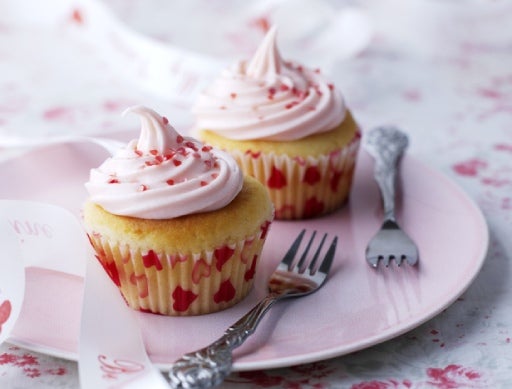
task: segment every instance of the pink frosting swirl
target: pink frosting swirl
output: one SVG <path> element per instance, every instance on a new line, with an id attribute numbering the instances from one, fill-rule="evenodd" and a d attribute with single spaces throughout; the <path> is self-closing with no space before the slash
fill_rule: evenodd
<path id="1" fill-rule="evenodd" d="M 283 61 L 276 46 L 276 29 L 272 28 L 267 34 L 260 46 L 250 61 L 240 61 L 230 68 L 224 70 L 218 78 L 200 94 L 193 109 L 196 119 L 196 129 L 207 129 L 227 138 L 237 140 L 262 140 L 285 141 L 299 139 L 313 134 L 331 130 L 343 121 L 346 111 L 344 102 L 340 92 L 330 83 L 325 80 L 318 70 L 313 70 L 295 63 Z"/>
<path id="2" fill-rule="evenodd" d="M 109 212 L 118 215 L 149 219 L 167 219 L 200 212 L 205 212 L 219 209 L 230 203 L 239 192 L 243 184 L 243 176 L 235 161 L 225 153 L 205 145 L 194 139 L 182 136 L 169 124 L 167 119 L 149 108 L 138 106 L 126 110 L 141 116 L 141 132 L 138 140 L 133 140 L 97 168 L 91 170 L 89 180 L 86 185 L 91 201 L 101 206 Z"/>

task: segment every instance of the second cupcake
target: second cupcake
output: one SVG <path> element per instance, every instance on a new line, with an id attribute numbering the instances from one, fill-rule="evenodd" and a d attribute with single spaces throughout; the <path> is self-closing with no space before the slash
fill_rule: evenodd
<path id="1" fill-rule="evenodd" d="M 318 216 L 339 208 L 348 198 L 361 136 L 360 131 L 338 90 L 324 79 L 318 70 L 313 70 L 292 62 L 283 61 L 276 46 L 276 31 L 274 27 L 268 33 L 250 61 L 240 61 L 222 73 L 198 98 L 193 108 L 196 135 L 206 143 L 225 150 L 233 155 L 245 173 L 256 178 L 266 187 L 275 206 L 277 219 L 300 219 Z"/>

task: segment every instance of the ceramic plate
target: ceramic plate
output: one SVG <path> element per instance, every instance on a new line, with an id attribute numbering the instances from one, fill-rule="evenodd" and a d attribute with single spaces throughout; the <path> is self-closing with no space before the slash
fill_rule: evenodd
<path id="1" fill-rule="evenodd" d="M 254 289 L 243 302 L 225 311 L 200 317 L 174 318 L 136 312 L 152 362 L 164 368 L 184 353 L 205 346 L 222 334 L 223 330 L 250 308 L 265 292 L 265 283 L 276 264 L 301 228 L 315 229 L 339 236 L 339 244 L 331 276 L 324 288 L 310 296 L 277 304 L 262 322 L 257 332 L 235 354 L 235 371 L 281 367 L 339 356 L 374 345 L 401 334 L 430 319 L 452 303 L 471 283 L 481 268 L 488 247 L 488 230 L 481 212 L 467 196 L 447 178 L 408 156 L 403 159 L 398 220 L 419 245 L 420 261 L 417 267 L 408 266 L 372 269 L 365 263 L 364 253 L 366 244 L 380 225 L 381 210 L 379 193 L 372 177 L 372 159 L 361 151 L 350 201 L 342 210 L 325 217 L 307 221 L 273 222 L 258 271 Z M 20 157 L 0 164 L 0 182 L 10 184 L 0 186 L 0 198 L 36 200 L 60 205 L 79 215 L 80 206 L 86 195 L 83 185 L 87 178 L 89 169 L 104 160 L 106 153 L 92 144 L 59 144 L 31 151 Z M 42 269 L 32 268 L 27 270 L 26 300 L 10 341 L 28 348 L 65 358 L 76 359 L 77 353 L 83 282 L 82 278 Z M 98 317 L 103 321 L 110 317 Z"/>

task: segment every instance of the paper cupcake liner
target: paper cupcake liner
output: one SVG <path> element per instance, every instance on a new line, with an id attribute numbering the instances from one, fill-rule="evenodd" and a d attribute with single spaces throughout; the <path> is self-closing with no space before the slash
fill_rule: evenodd
<path id="1" fill-rule="evenodd" d="M 268 220 L 253 235 L 232 244 L 222 244 L 212 251 L 184 252 L 156 252 L 152 250 L 142 250 L 124 243 L 112 242 L 106 237 L 93 232 L 88 233 L 91 243 L 96 252 L 96 256 L 109 276 L 117 286 L 129 306 L 137 310 L 172 316 L 182 316 L 197 315 L 215 312 L 232 306 L 244 298 L 251 289 L 258 262 L 270 223 Z"/>
<path id="2" fill-rule="evenodd" d="M 275 219 L 304 219 L 319 216 L 333 211 L 341 206 L 347 199 L 350 191 L 361 134 L 357 133 L 350 143 L 343 148 L 335 150 L 329 154 L 316 157 L 299 158 L 260 152 L 229 150 L 245 173 L 258 179 L 267 189 L 275 208 Z"/>

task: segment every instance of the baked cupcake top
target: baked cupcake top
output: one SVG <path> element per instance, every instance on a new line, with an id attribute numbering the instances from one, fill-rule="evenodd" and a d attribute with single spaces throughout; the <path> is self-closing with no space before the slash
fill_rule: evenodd
<path id="1" fill-rule="evenodd" d="M 91 169 L 89 180 L 85 185 L 90 195 L 89 201 L 97 204 L 112 214 L 147 219 L 168 219 L 190 214 L 212 211 L 223 207 L 231 202 L 240 191 L 243 184 L 243 176 L 235 161 L 227 154 L 204 144 L 190 137 L 183 137 L 169 124 L 168 120 L 149 108 L 137 106 L 124 111 L 138 114 L 141 119 L 141 130 L 139 138 L 131 141 L 114 155 L 106 160 L 97 168 Z"/>
<path id="2" fill-rule="evenodd" d="M 240 60 L 231 67 L 224 70 L 216 80 L 200 94 L 192 110 L 196 117 L 196 129 L 211 131 L 226 138 L 237 140 L 261 140 L 284 141 L 300 139 L 310 135 L 331 130 L 342 122 L 347 112 L 341 93 L 320 74 L 319 70 L 314 70 L 293 62 L 282 60 L 276 44 L 276 28 L 271 28 L 267 34 L 251 60 Z"/>

